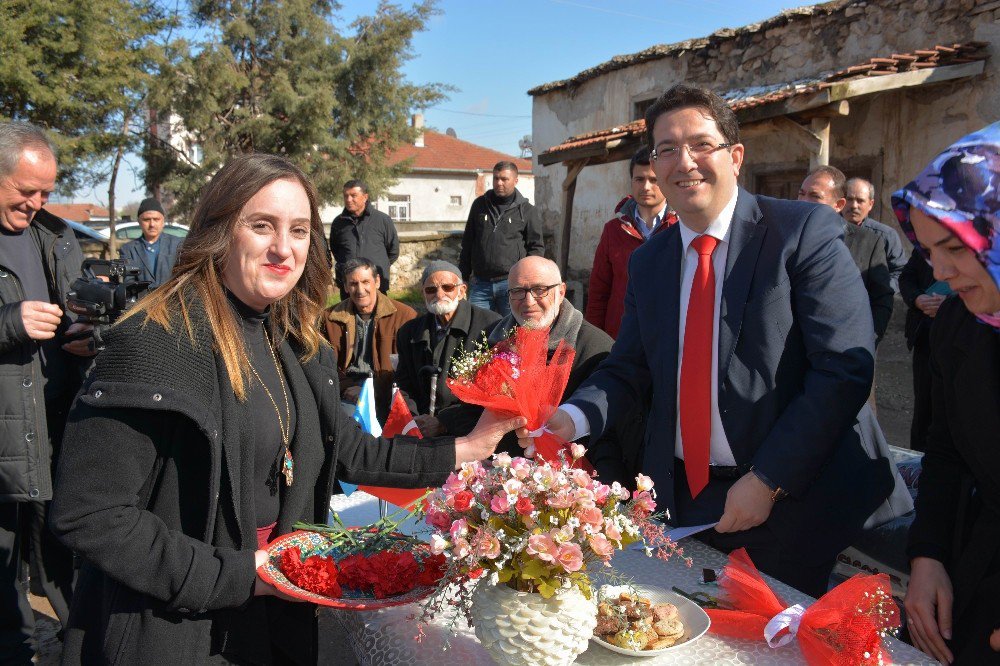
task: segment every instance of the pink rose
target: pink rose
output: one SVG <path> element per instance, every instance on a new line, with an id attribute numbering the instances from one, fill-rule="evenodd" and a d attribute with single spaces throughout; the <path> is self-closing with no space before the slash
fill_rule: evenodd
<path id="1" fill-rule="evenodd" d="M 452 522 L 447 513 L 439 510 L 431 510 L 426 517 L 426 522 L 437 529 L 444 530 L 449 528 Z"/>
<path id="2" fill-rule="evenodd" d="M 593 489 L 594 493 L 595 501 L 598 505 L 603 505 L 610 494 L 611 488 L 605 484 L 596 483 Z"/>
<path id="3" fill-rule="evenodd" d="M 578 510 L 576 515 L 582 524 L 589 524 L 599 528 L 603 521 L 603 515 L 600 509 L 595 507 L 591 507 Z"/>
<path id="4" fill-rule="evenodd" d="M 526 516 L 532 513 L 535 508 L 529 497 L 523 496 L 519 497 L 515 505 L 515 510 L 519 515 Z"/>
<path id="5" fill-rule="evenodd" d="M 449 532 L 453 541 L 459 537 L 468 534 L 468 525 L 466 519 L 462 518 L 454 521 L 451 525 Z"/>
<path id="6" fill-rule="evenodd" d="M 509 503 L 506 494 L 501 494 L 493 497 L 490 502 L 490 507 L 492 511 L 499 514 L 503 514 L 509 512 Z"/>
<path id="7" fill-rule="evenodd" d="M 605 529 L 604 531 L 607 538 L 612 541 L 621 543 L 622 535 L 620 531 L 617 526 L 610 522 L 605 523 Z"/>
<path id="8" fill-rule="evenodd" d="M 574 499 L 573 495 L 565 491 L 561 491 L 553 495 L 549 496 L 545 501 L 548 506 L 559 509 L 568 508 L 574 504 Z"/>
<path id="9" fill-rule="evenodd" d="M 551 536 L 547 534 L 540 534 L 529 537 L 526 551 L 529 555 L 533 555 L 543 561 L 550 562 L 554 562 L 559 553 L 559 548 Z"/>
<path id="10" fill-rule="evenodd" d="M 478 536 L 475 551 L 476 557 L 485 557 L 489 559 L 495 559 L 500 556 L 501 545 L 499 541 L 494 535 L 481 531 Z"/>
<path id="11" fill-rule="evenodd" d="M 454 541 L 453 554 L 460 559 L 467 557 L 471 552 L 471 547 L 467 540 L 463 538 L 459 538 Z"/>
<path id="12" fill-rule="evenodd" d="M 640 514 L 649 514 L 656 510 L 656 504 L 649 491 L 636 491 L 633 495 L 634 505 L 634 509 L 640 512 Z"/>
<path id="13" fill-rule="evenodd" d="M 591 548 L 597 555 L 603 559 L 608 559 L 613 555 L 615 548 L 603 535 L 592 535 L 588 537 L 588 542 Z"/>
<path id="14" fill-rule="evenodd" d="M 438 534 L 433 534 L 431 537 L 431 552 L 436 555 L 444 552 L 450 544 L 444 537 Z"/>
<path id="15" fill-rule="evenodd" d="M 456 473 L 452 472 L 448 477 L 446 481 L 442 487 L 445 493 L 449 497 L 462 490 L 466 487 L 466 484 Z"/>
<path id="16" fill-rule="evenodd" d="M 639 491 L 647 491 L 651 490 L 653 486 L 653 482 L 650 477 L 642 474 L 638 474 L 636 478 L 636 486 Z"/>
<path id="17" fill-rule="evenodd" d="M 581 458 L 585 455 L 586 451 L 586 447 L 582 445 L 577 443 L 570 444 L 570 451 L 573 459 L 577 460 Z"/>
<path id="18" fill-rule="evenodd" d="M 573 482 L 574 483 L 581 488 L 587 488 L 591 485 L 592 479 L 586 471 L 582 469 L 572 469 L 569 473 Z"/>
<path id="19" fill-rule="evenodd" d="M 516 479 L 523 480 L 529 477 L 531 473 L 533 462 L 521 457 L 517 457 L 512 460 L 510 468 L 512 474 Z"/>
<path id="20" fill-rule="evenodd" d="M 565 543 L 560 546 L 558 551 L 557 558 L 558 563 L 568 572 L 574 572 L 580 570 L 583 565 L 583 558 L 582 551 L 579 545 L 575 543 Z"/>
<path id="21" fill-rule="evenodd" d="M 582 508 L 590 508 L 595 506 L 594 492 L 587 488 L 577 488 L 573 494 L 575 504 Z"/>

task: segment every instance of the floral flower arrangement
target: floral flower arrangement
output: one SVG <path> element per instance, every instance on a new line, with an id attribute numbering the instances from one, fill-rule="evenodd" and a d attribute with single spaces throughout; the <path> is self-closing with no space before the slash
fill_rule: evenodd
<path id="1" fill-rule="evenodd" d="M 425 618 L 442 610 L 445 605 L 458 606 L 467 614 L 471 603 L 470 587 L 462 584 L 484 577 L 482 583 L 504 584 L 519 591 L 536 592 L 549 599 L 561 588 L 577 587 L 588 600 L 593 594 L 591 576 L 596 570 L 607 572 L 615 551 L 642 541 L 647 555 L 666 559 L 683 551 L 666 536 L 655 503 L 652 480 L 642 474 L 637 477 L 637 489 L 631 492 L 616 482 L 609 486 L 596 480 L 591 473 L 578 468 L 501 454 L 494 455 L 490 463 L 466 463 L 427 499 L 425 520 L 434 528 L 431 538 L 431 552 L 448 556 L 448 570 L 438 591 L 425 605 Z M 458 583 L 458 599 L 441 592 L 451 583 Z M 570 447 L 575 460 L 583 456 L 585 447 L 575 443 Z"/>

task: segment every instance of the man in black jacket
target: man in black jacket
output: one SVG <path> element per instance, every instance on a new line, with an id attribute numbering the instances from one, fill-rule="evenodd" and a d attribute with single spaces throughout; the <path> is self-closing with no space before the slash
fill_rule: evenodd
<path id="1" fill-rule="evenodd" d="M 335 280 L 341 291 L 341 300 L 347 299 L 341 267 L 352 259 L 366 258 L 375 264 L 380 278 L 380 291 L 388 294 L 390 279 L 390 267 L 399 257 L 399 241 L 396 229 L 388 215 L 372 207 L 369 201 L 368 187 L 363 181 L 352 179 L 345 183 L 343 190 L 345 206 L 343 212 L 332 221 L 330 235 L 330 248 L 336 263 Z"/>
<path id="2" fill-rule="evenodd" d="M 846 204 L 841 212 L 842 216 L 849 222 L 872 230 L 882 239 L 893 289 L 899 291 L 898 280 L 907 260 L 899 234 L 892 227 L 872 219 L 869 215 L 875 204 L 875 192 L 872 183 L 862 178 L 855 177 L 847 180 L 845 188 Z"/>
<path id="3" fill-rule="evenodd" d="M 423 436 L 437 436 L 442 434 L 463 435 L 471 432 L 482 410 L 459 401 L 445 385 L 452 359 L 457 350 L 471 351 L 484 340 L 486 333 L 501 317 L 496 313 L 473 305 L 466 300 L 467 286 L 462 281 L 459 269 L 449 262 L 438 260 L 430 262 L 423 272 L 422 282 L 427 313 L 404 324 L 399 330 L 397 344 L 399 358 L 395 377 L 398 387 L 407 395 L 416 411 L 416 420 Z M 431 386 L 435 386 L 435 412 L 430 414 Z M 425 371 L 429 368 L 437 368 L 437 374 Z"/>
<path id="4" fill-rule="evenodd" d="M 844 223 L 844 242 L 860 272 L 868 295 L 877 343 L 881 340 L 888 326 L 892 314 L 894 294 L 883 241 L 874 231 L 854 223 Z M 810 172 L 800 187 L 798 200 L 828 205 L 840 214 L 846 204 L 845 188 L 846 178 L 840 170 L 831 166 L 820 166 Z"/>
<path id="5" fill-rule="evenodd" d="M 142 232 L 142 236 L 123 245 L 119 252 L 120 257 L 130 265 L 140 269 L 140 279 L 151 282 L 150 288 L 154 288 L 169 280 L 182 242 L 181 238 L 163 232 L 165 221 L 165 212 L 160 202 L 155 198 L 150 197 L 140 203 L 137 216 Z"/>
<path id="6" fill-rule="evenodd" d="M 493 168 L 493 189 L 475 200 L 472 205 L 463 236 L 459 266 L 463 279 L 470 284 L 469 299 L 473 305 L 495 311 L 506 317 L 510 312 L 510 305 L 507 298 L 508 274 L 515 263 L 527 256 L 543 256 L 544 250 L 542 226 L 536 210 L 515 187 L 518 181 L 518 168 L 513 162 L 501 161 Z"/>
<path id="7" fill-rule="evenodd" d="M 57 165 L 53 146 L 42 131 L 27 123 L 0 123 L 0 415 L 0 641 L 2 663 L 29 663 L 33 653 L 30 641 L 34 628 L 34 616 L 24 592 L 22 574 L 29 559 L 32 564 L 32 586 L 45 594 L 63 625 L 67 622 L 73 574 L 71 553 L 53 539 L 44 523 L 48 504 L 52 496 L 52 467 L 70 403 L 81 384 L 91 355 L 89 340 L 67 341 L 67 336 L 88 330 L 62 309 L 72 281 L 79 276 L 83 256 L 72 230 L 60 219 L 41 209 L 55 185 Z"/>

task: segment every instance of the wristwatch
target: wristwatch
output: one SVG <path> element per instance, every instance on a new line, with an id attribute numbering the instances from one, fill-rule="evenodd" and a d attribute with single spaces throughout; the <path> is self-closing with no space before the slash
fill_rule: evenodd
<path id="1" fill-rule="evenodd" d="M 754 474 L 759 480 L 771 490 L 771 494 L 770 498 L 772 502 L 776 502 L 788 496 L 788 492 L 783 489 L 773 482 L 761 472 L 754 467 L 751 467 L 750 472 Z"/>

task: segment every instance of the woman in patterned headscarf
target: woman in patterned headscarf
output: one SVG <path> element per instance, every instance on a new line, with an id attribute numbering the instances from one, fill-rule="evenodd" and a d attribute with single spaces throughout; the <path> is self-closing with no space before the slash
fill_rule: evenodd
<path id="1" fill-rule="evenodd" d="M 911 559 L 911 577 L 905 603 L 910 634 L 919 647 L 945 663 L 1000 663 L 1000 564 L 1000 418 L 1000 155 L 1000 126 L 999 122 L 963 138 L 941 153 L 918 177 L 892 196 L 895 213 L 915 248 L 929 258 L 936 279 L 946 281 L 957 296 L 941 305 L 931 332 L 931 365 L 934 414 L 928 437 L 908 552 Z"/>

